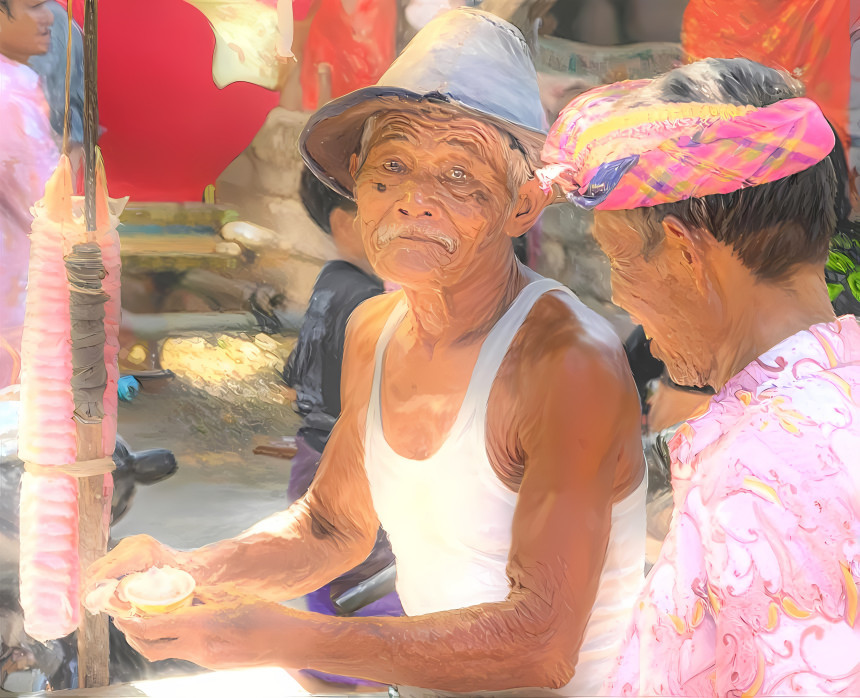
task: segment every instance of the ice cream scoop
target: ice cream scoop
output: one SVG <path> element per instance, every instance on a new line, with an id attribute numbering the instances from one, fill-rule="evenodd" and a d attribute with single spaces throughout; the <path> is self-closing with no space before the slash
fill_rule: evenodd
<path id="1" fill-rule="evenodd" d="M 129 575 L 121 580 L 120 593 L 132 606 L 138 612 L 149 615 L 171 612 L 185 606 L 190 605 L 196 584 L 194 579 L 188 572 L 168 566 L 163 567 L 153 567 L 146 571 Z"/>

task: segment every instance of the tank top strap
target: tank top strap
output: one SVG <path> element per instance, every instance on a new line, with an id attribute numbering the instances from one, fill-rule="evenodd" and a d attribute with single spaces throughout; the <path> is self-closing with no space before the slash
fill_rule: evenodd
<path id="1" fill-rule="evenodd" d="M 367 424 L 381 424 L 381 407 L 380 392 L 382 367 L 385 351 L 394 333 L 406 314 L 408 309 L 407 303 L 404 296 L 393 308 L 381 332 L 376 344 L 374 362 L 374 370 L 367 416 Z"/>
<path id="2" fill-rule="evenodd" d="M 513 340 L 534 305 L 544 294 L 554 291 L 563 291 L 573 296 L 571 291 L 554 279 L 540 278 L 525 286 L 511 305 L 485 338 L 472 374 L 463 405 L 460 417 L 468 421 L 470 416 L 476 416 L 478 425 L 483 426 L 487 401 L 495 378 Z M 468 405 L 473 410 L 472 415 L 464 414 Z"/>

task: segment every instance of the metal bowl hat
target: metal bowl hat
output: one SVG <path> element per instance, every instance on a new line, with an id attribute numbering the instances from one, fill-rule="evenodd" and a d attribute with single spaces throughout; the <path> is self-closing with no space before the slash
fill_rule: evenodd
<path id="1" fill-rule="evenodd" d="M 349 171 L 349 159 L 358 149 L 365 122 L 372 115 L 387 111 L 416 109 L 428 103 L 440 105 L 494 126 L 514 137 L 528 158 L 531 168 L 541 165 L 540 151 L 546 137 L 547 122 L 540 98 L 536 72 L 525 40 L 517 28 L 494 15 L 470 8 L 460 8 L 443 14 L 426 25 L 413 39 L 375 85 L 355 91 L 328 103 L 312 115 L 300 136 L 299 147 L 305 163 L 323 182 L 342 195 L 353 199 L 353 179 Z"/>

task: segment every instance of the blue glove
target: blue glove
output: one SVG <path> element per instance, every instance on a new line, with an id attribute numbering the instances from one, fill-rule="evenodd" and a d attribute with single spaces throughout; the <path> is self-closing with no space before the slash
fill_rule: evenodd
<path id="1" fill-rule="evenodd" d="M 132 376 L 121 376 L 118 381 L 118 396 L 121 401 L 131 402 L 140 390 L 141 386 L 137 379 Z"/>

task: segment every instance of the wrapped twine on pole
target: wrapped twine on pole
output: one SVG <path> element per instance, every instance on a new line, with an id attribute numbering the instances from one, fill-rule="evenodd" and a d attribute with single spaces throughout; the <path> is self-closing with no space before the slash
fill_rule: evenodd
<path id="1" fill-rule="evenodd" d="M 103 415 L 103 397 L 107 382 L 107 373 L 104 361 L 105 330 L 104 326 L 105 312 L 104 304 L 109 299 L 102 289 L 102 279 L 106 276 L 98 243 L 91 242 L 74 245 L 70 254 L 64 258 L 70 287 L 71 341 L 72 345 L 73 370 L 71 382 L 74 398 L 76 419 L 86 424 L 101 423 Z"/>

